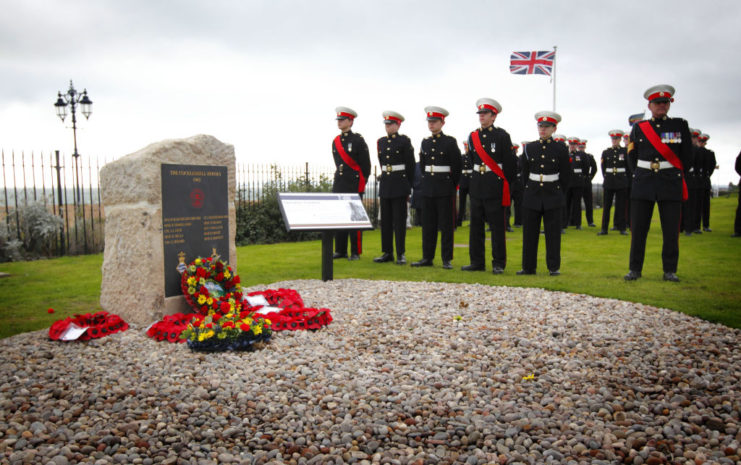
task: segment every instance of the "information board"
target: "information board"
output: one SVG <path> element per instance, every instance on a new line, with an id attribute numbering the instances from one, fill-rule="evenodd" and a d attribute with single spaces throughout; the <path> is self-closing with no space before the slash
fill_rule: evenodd
<path id="1" fill-rule="evenodd" d="M 359 194 L 343 193 L 279 193 L 279 203 L 285 224 L 288 231 L 301 230 L 319 231 L 324 230 L 354 230 L 373 229 L 370 219 L 364 207 Z"/>
<path id="2" fill-rule="evenodd" d="M 226 262 L 229 258 L 228 181 L 227 166 L 187 165 L 161 164 L 162 193 L 162 214 L 164 253 L 165 287 L 165 297 L 169 297 L 181 295 L 180 277 L 185 266 L 199 256 L 219 256 Z"/>

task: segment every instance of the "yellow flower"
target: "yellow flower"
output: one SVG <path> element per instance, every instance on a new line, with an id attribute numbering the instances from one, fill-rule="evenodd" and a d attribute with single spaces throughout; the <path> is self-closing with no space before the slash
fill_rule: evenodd
<path id="1" fill-rule="evenodd" d="M 188 288 L 188 292 L 191 296 L 192 295 L 195 293 L 195 288 L 189 286 Z"/>
<path id="2" fill-rule="evenodd" d="M 194 286 L 196 284 L 196 280 L 195 277 L 192 276 L 187 279 L 187 284 L 190 286 Z"/>
<path id="3" fill-rule="evenodd" d="M 205 335 L 206 334 L 202 333 L 198 335 L 198 341 L 201 342 L 205 339 Z"/>
<path id="4" fill-rule="evenodd" d="M 262 327 L 258 325 L 252 327 L 252 330 L 255 335 L 257 335 L 261 334 L 262 330 Z"/>
<path id="5" fill-rule="evenodd" d="M 199 284 L 203 286 L 204 285 L 206 284 L 205 278 L 200 278 L 199 280 Z"/>
<path id="6" fill-rule="evenodd" d="M 194 265 L 201 265 L 202 261 L 200 258 L 197 258 L 194 263 L 196 264 Z"/>
<path id="7" fill-rule="evenodd" d="M 224 316 L 227 318 L 233 318 L 234 316 L 234 314 L 233 313 L 229 313 Z"/>
<path id="8" fill-rule="evenodd" d="M 459 321 L 463 320 L 462 319 L 462 316 L 458 315 L 457 314 L 454 318 L 454 320 Z"/>
<path id="9" fill-rule="evenodd" d="M 228 279 L 231 277 L 231 273 L 227 270 L 225 271 L 224 272 L 224 276 L 227 280 Z"/>
<path id="10" fill-rule="evenodd" d="M 205 296 L 200 294 L 197 300 L 197 301 L 199 305 L 203 305 L 206 301 L 207 300 Z"/>
<path id="11" fill-rule="evenodd" d="M 264 319 L 266 325 L 271 326 L 272 324 L 271 320 L 270 320 L 266 318 L 267 319 Z"/>
<path id="12" fill-rule="evenodd" d="M 214 336 L 215 332 L 212 330 L 210 330 L 204 333 L 204 338 L 207 339 L 208 339 Z"/>
<path id="13" fill-rule="evenodd" d="M 210 307 L 213 303 L 213 298 L 209 297 L 207 301 L 207 302 Z"/>

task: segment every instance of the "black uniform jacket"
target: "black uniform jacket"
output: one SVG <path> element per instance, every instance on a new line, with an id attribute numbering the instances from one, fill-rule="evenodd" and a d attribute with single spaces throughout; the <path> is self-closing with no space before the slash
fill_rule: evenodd
<path id="1" fill-rule="evenodd" d="M 393 135 L 379 138 L 377 142 L 378 158 L 381 170 L 379 192 L 379 197 L 386 198 L 407 197 L 411 192 L 411 188 L 413 184 L 415 167 L 414 150 L 410 140 L 406 135 L 394 134 Z M 394 165 L 404 165 L 403 170 L 393 170 Z"/>
<path id="2" fill-rule="evenodd" d="M 689 189 L 702 189 L 704 184 L 703 174 L 704 168 L 704 163 L 702 149 L 701 147 L 692 145 L 693 161 L 689 166 L 685 166 L 685 180 Z"/>
<path id="3" fill-rule="evenodd" d="M 349 157 L 355 160 L 359 166 L 364 177 L 367 183 L 371 168 L 369 152 L 366 142 L 360 134 L 349 131 L 340 135 L 341 143 Z M 333 139 L 332 146 L 332 151 L 334 160 L 336 167 L 332 192 L 347 193 L 357 193 L 360 181 L 360 177 L 359 173 L 346 164 L 340 155 L 336 148 Z"/>
<path id="4" fill-rule="evenodd" d="M 551 137 L 545 140 L 540 139 L 527 144 L 522 155 L 522 176 L 525 186 L 523 198 L 523 207 L 536 210 L 547 210 L 565 207 L 565 190 L 569 184 L 572 171 L 570 165 L 568 149 L 565 145 L 554 141 Z M 541 175 L 558 175 L 558 181 L 541 181 L 537 178 Z M 535 179 L 531 180 L 531 174 Z"/>
<path id="5" fill-rule="evenodd" d="M 715 169 L 717 162 L 715 154 L 712 150 L 710 150 L 705 147 L 701 147 L 700 149 L 703 153 L 703 174 L 704 180 L 702 188 L 706 189 L 711 189 L 711 177 Z"/>
<path id="6" fill-rule="evenodd" d="M 512 183 L 516 177 L 517 165 L 517 160 L 513 153 L 511 139 L 509 135 L 504 129 L 491 126 L 485 129 L 476 129 L 479 139 L 484 150 L 500 167 L 508 183 Z M 474 169 L 471 177 L 470 194 L 472 198 L 483 199 L 495 199 L 501 202 L 504 182 L 500 177 L 488 168 L 478 154 L 473 143 L 471 134 L 468 138 L 469 151 Z M 482 174 L 482 166 L 486 168 Z"/>
<path id="7" fill-rule="evenodd" d="M 631 191 L 631 198 L 655 201 L 682 201 L 682 171 L 673 167 L 655 170 L 648 168 L 637 167 L 637 161 L 652 162 L 663 162 L 668 161 L 651 145 L 638 123 L 633 126 L 630 138 L 628 153 L 631 167 L 634 167 Z M 693 163 L 693 158 L 691 137 L 687 121 L 681 118 L 664 117 L 657 119 L 652 118 L 648 120 L 661 140 L 667 145 L 679 159 L 685 169 Z"/>
<path id="8" fill-rule="evenodd" d="M 470 188 L 471 174 L 472 169 L 473 165 L 472 164 L 470 151 L 463 153 L 461 159 L 462 163 L 462 167 L 461 174 L 459 181 L 459 188 L 468 190 Z"/>
<path id="9" fill-rule="evenodd" d="M 455 138 L 441 133 L 423 139 L 420 151 L 420 164 L 422 171 L 422 195 L 428 197 L 438 197 L 455 195 L 461 172 L 461 153 Z M 449 171 L 431 171 L 430 166 L 449 167 Z"/>
<path id="10" fill-rule="evenodd" d="M 624 147 L 616 147 L 618 148 L 611 147 L 603 151 L 601 157 L 601 171 L 604 179 L 603 184 L 604 188 L 609 189 L 623 189 L 628 187 L 630 171 L 628 166 L 627 151 Z M 622 169 L 622 173 L 617 171 Z"/>
<path id="11" fill-rule="evenodd" d="M 577 151 L 570 153 L 571 161 L 571 170 L 572 170 L 569 187 L 584 187 L 587 183 L 586 179 L 589 171 L 589 161 L 585 152 L 578 150 Z"/>
<path id="12" fill-rule="evenodd" d="M 586 153 L 589 169 L 586 178 L 586 185 L 590 185 L 598 170 L 597 167 L 595 158 L 591 153 Z"/>

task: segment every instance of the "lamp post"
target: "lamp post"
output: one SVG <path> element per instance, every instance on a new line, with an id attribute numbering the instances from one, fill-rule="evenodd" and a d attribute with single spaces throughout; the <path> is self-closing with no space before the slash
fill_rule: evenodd
<path id="1" fill-rule="evenodd" d="M 73 86 L 72 80 L 70 80 L 70 87 L 66 94 L 58 93 L 58 98 L 54 105 L 55 107 L 57 116 L 64 122 L 67 115 L 67 108 L 69 105 L 71 113 L 74 144 L 74 151 L 73 155 L 75 163 L 75 189 L 77 202 L 81 203 L 81 197 L 79 175 L 78 162 L 79 154 L 77 149 L 76 128 L 76 111 L 78 103 L 83 115 L 88 119 L 92 112 L 92 102 L 88 97 L 86 89 L 80 94 Z"/>

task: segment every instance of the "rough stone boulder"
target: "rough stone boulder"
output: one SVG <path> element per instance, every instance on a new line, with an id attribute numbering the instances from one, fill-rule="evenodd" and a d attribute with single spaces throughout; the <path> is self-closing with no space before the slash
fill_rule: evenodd
<path id="1" fill-rule="evenodd" d="M 118 314 L 129 323 L 147 325 L 165 315 L 188 310 L 183 296 L 165 298 L 163 229 L 162 218 L 161 164 L 172 164 L 226 166 L 228 171 L 229 263 L 236 271 L 236 212 L 233 200 L 236 195 L 235 149 L 208 135 L 197 135 L 186 139 L 163 140 L 105 165 L 100 172 L 101 193 L 105 214 L 105 246 L 102 270 L 101 305 L 104 310 Z"/>

